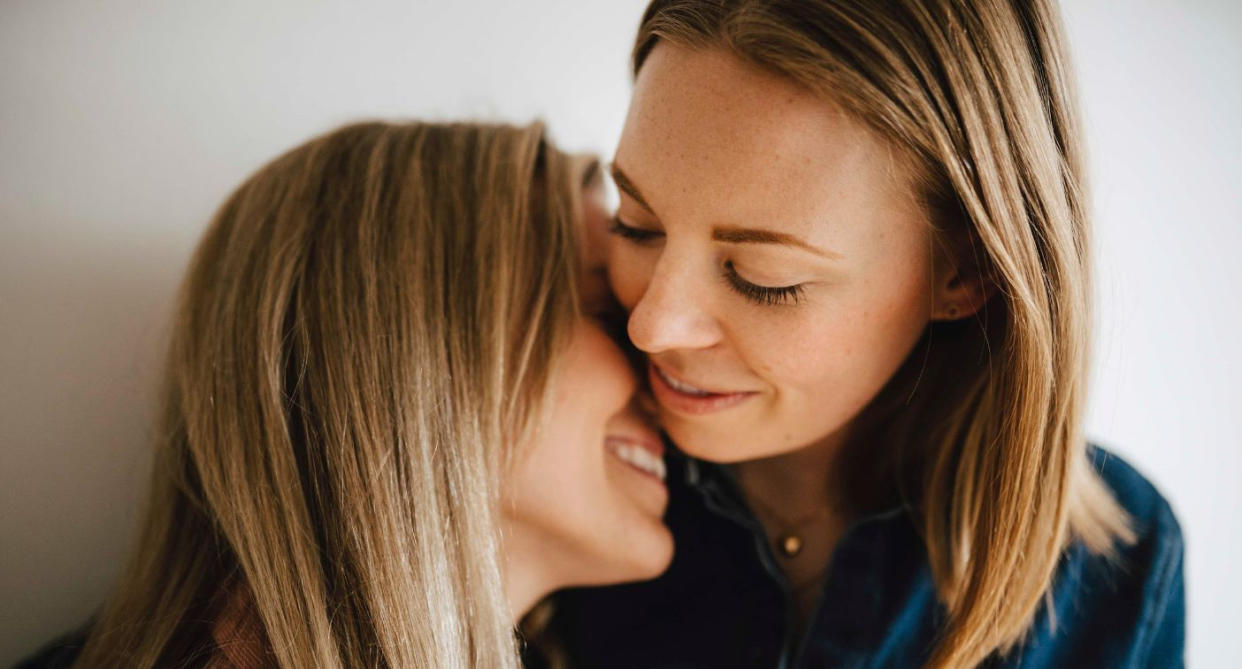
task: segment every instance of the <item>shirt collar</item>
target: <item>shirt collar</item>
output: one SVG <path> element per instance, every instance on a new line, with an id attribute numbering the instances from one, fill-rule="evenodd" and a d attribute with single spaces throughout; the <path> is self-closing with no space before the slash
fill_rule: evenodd
<path id="1" fill-rule="evenodd" d="M 810 637 L 804 640 L 819 647 L 817 652 L 840 653 L 842 658 L 861 652 L 878 641 L 876 622 L 882 614 L 885 589 L 907 581 L 911 573 L 922 564 L 913 555 L 921 544 L 912 522 L 913 516 L 909 505 L 895 504 L 865 514 L 852 522 L 838 542 L 822 589 L 819 606 L 812 618 Z M 775 581 L 784 584 L 784 577 L 775 563 L 762 525 L 750 510 L 736 478 L 728 467 L 698 459 L 674 450 L 683 463 L 685 485 L 700 495 L 706 508 L 716 514 L 730 519 L 754 536 L 761 564 Z"/>
<path id="2" fill-rule="evenodd" d="M 731 470 L 726 466 L 696 458 L 674 448 L 672 452 L 684 462 L 684 479 L 687 486 L 704 497 L 711 507 L 718 507 L 729 515 L 736 513 L 744 515 L 753 520 L 739 483 Z M 852 525 L 888 520 L 907 514 L 912 510 L 909 504 L 896 502 L 868 511 L 855 520 Z"/>

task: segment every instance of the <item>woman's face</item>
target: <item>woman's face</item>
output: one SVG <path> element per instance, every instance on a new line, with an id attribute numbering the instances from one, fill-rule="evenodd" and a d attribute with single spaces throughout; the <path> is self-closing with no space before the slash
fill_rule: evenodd
<path id="1" fill-rule="evenodd" d="M 537 568 L 546 571 L 536 579 L 561 586 L 606 584 L 655 577 L 667 567 L 672 555 L 672 537 L 661 520 L 669 497 L 664 482 L 663 446 L 650 413 L 642 410 L 636 397 L 638 378 L 617 344 L 594 319 L 581 318 L 555 365 L 551 397 L 535 420 L 537 427 L 528 443 L 521 445 L 504 506 L 512 523 L 507 548 L 536 556 Z M 586 313 L 592 313 L 607 293 L 601 262 L 588 260 L 582 281 Z M 597 187 L 588 189 L 585 214 L 589 228 L 603 229 L 606 217 Z"/>
<path id="2" fill-rule="evenodd" d="M 831 103 L 716 50 L 695 51 L 661 43 L 641 68 L 613 169 L 622 198 L 608 247 L 608 272 L 615 294 L 630 314 L 628 328 L 633 343 L 648 355 L 650 380 L 664 428 L 683 450 L 710 461 L 735 462 L 776 455 L 838 436 L 900 366 L 934 314 L 932 236 L 897 153 Z"/>

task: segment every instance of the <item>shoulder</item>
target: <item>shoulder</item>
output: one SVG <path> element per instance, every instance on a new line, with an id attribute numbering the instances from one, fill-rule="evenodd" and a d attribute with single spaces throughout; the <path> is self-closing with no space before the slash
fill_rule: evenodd
<path id="1" fill-rule="evenodd" d="M 1098 445 L 1089 445 L 1088 456 L 1096 472 L 1109 488 L 1117 501 L 1128 514 L 1139 543 L 1148 542 L 1158 543 L 1167 548 L 1181 548 L 1183 539 L 1180 525 L 1170 504 L 1154 485 L 1122 457 Z"/>
<path id="2" fill-rule="evenodd" d="M 1113 563 L 1114 571 L 1120 572 L 1119 578 L 1141 588 L 1146 610 L 1152 615 L 1159 615 L 1175 605 L 1180 611 L 1184 553 L 1184 538 L 1180 524 L 1170 503 L 1151 482 L 1120 456 L 1099 446 L 1091 446 L 1087 452 L 1096 471 L 1127 514 L 1134 537 L 1133 543 L 1119 544 L 1115 561 L 1099 557 L 1094 559 Z"/>
<path id="3" fill-rule="evenodd" d="M 1045 612 L 1044 625 L 1038 625 L 1036 635 L 1042 643 L 1028 644 L 1027 653 L 1054 662 L 1025 662 L 1022 666 L 1181 666 L 1184 643 L 1183 532 L 1172 508 L 1160 491 L 1125 459 L 1099 446 L 1090 446 L 1087 453 L 1093 467 L 1128 516 L 1135 541 L 1118 543 L 1113 554 L 1092 554 L 1079 542 L 1068 548 L 1053 583 L 1049 601 L 1054 610 Z"/>
<path id="4" fill-rule="evenodd" d="M 33 654 L 21 660 L 15 665 L 13 669 L 67 669 L 73 665 L 85 644 L 90 629 L 88 625 L 68 633 L 46 644 Z"/>

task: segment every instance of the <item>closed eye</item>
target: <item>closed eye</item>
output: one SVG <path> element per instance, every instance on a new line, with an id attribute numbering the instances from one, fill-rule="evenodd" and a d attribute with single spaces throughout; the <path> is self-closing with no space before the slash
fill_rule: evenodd
<path id="1" fill-rule="evenodd" d="M 629 225 L 621 221 L 619 217 L 613 216 L 609 231 L 610 233 L 633 242 L 640 244 L 648 243 L 664 236 L 663 232 L 641 228 Z"/>
<path id="2" fill-rule="evenodd" d="M 744 279 L 737 273 L 732 261 L 725 261 L 724 266 L 724 278 L 736 292 L 754 303 L 767 306 L 774 306 L 792 304 L 797 304 L 803 296 L 804 288 L 802 284 L 774 287 L 757 285 Z"/>

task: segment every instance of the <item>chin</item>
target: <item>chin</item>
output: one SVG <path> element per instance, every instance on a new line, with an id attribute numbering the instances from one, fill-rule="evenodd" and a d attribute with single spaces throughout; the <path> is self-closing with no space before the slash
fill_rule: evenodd
<path id="1" fill-rule="evenodd" d="M 674 543 L 671 533 L 661 525 L 662 530 L 659 537 L 653 537 L 647 541 L 643 541 L 642 545 L 645 549 L 640 553 L 636 552 L 628 562 L 630 575 L 620 582 L 649 580 L 657 577 L 664 573 L 672 561 L 674 550 Z M 633 549 L 634 543 L 627 548 Z"/>
<path id="2" fill-rule="evenodd" d="M 706 461 L 721 464 L 730 464 L 762 458 L 782 452 L 779 448 L 764 449 L 755 439 L 739 438 L 740 432 L 717 434 L 715 430 L 706 430 L 699 426 L 689 426 L 676 422 L 669 421 L 663 426 L 665 431 L 678 449 L 690 456 Z"/>
<path id="3" fill-rule="evenodd" d="M 606 550 L 592 562 L 595 568 L 593 577 L 587 579 L 590 586 L 606 586 L 654 579 L 666 571 L 672 560 L 674 552 L 674 542 L 670 531 L 661 523 L 658 529 L 644 530 L 630 534 L 631 539 L 623 545 L 617 545 L 611 550 Z"/>

